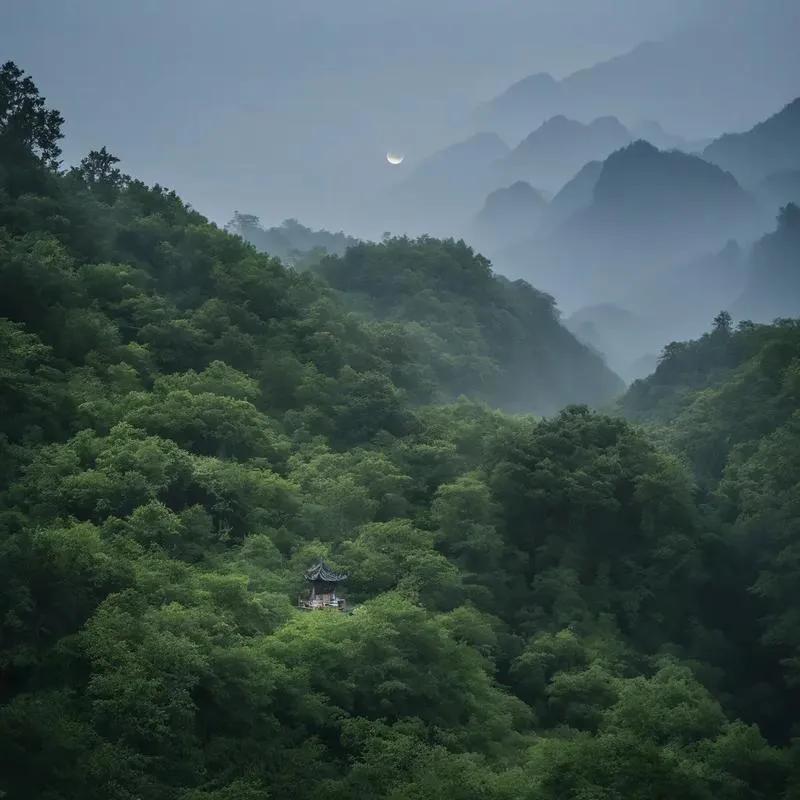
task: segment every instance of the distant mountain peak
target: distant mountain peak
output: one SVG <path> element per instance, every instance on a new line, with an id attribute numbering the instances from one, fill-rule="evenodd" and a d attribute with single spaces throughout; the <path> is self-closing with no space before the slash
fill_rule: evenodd
<path id="1" fill-rule="evenodd" d="M 570 119 L 562 114 L 557 114 L 547 120 L 541 125 L 539 130 L 566 125 L 568 125 L 572 127 L 582 125 L 582 123 L 580 123 L 575 120 Z"/>
<path id="2" fill-rule="evenodd" d="M 542 72 L 529 75 L 513 83 L 491 103 L 508 104 L 533 97 L 543 92 L 554 91 L 558 90 L 559 82 L 550 73 Z"/>
<path id="3" fill-rule="evenodd" d="M 625 142 L 630 140 L 631 136 L 626 127 L 614 116 L 605 116 L 596 118 L 587 124 L 560 114 L 549 118 L 525 137 L 525 138 L 511 153 L 521 151 L 545 143 L 550 146 L 556 146 L 561 148 L 574 146 L 573 142 L 563 142 L 558 137 L 567 135 L 581 138 L 588 141 L 594 137 L 610 134 L 618 136 L 620 141 L 618 146 Z"/>
<path id="4" fill-rule="evenodd" d="M 595 118 L 588 126 L 595 129 L 611 130 L 623 133 L 628 133 L 628 130 L 616 116 L 610 115 L 606 115 Z"/>
<path id="5" fill-rule="evenodd" d="M 646 155 L 653 155 L 662 152 L 655 145 L 644 139 L 638 138 L 612 155 L 612 157 L 620 158 L 624 155 L 630 157 L 634 156 L 639 157 Z"/>
<path id="6" fill-rule="evenodd" d="M 645 197 L 657 202 L 670 198 L 678 204 L 696 197 L 723 197 L 744 199 L 746 195 L 731 174 L 695 155 L 687 154 L 677 150 L 662 151 L 646 140 L 638 139 L 611 154 L 606 160 L 595 187 L 595 201 L 608 202 L 623 200 L 629 205 Z"/>
<path id="7" fill-rule="evenodd" d="M 434 153 L 421 162 L 418 168 L 423 170 L 427 166 L 455 158 L 460 158 L 467 154 L 474 153 L 487 154 L 492 158 L 502 157 L 510 148 L 497 133 L 489 131 L 482 131 L 474 134 L 465 139 L 450 145 Z"/>
<path id="8" fill-rule="evenodd" d="M 491 248 L 530 237 L 537 226 L 542 213 L 547 208 L 547 200 L 541 192 L 536 189 L 528 182 L 520 180 L 508 186 L 494 190 L 487 196 L 482 209 L 475 218 L 474 232 L 480 245 Z"/>
<path id="9" fill-rule="evenodd" d="M 535 184 L 557 192 L 586 162 L 605 159 L 610 153 L 632 140 L 631 134 L 617 118 L 610 116 L 600 117 L 586 124 L 560 114 L 550 118 L 532 132 L 503 160 L 502 168 L 505 179 L 529 179 Z"/>
<path id="10" fill-rule="evenodd" d="M 547 201 L 542 193 L 536 189 L 527 181 L 519 180 L 506 187 L 503 187 L 493 191 L 487 197 L 484 209 L 485 210 L 507 202 L 526 202 L 538 206 L 543 207 L 547 205 Z"/>
<path id="11" fill-rule="evenodd" d="M 691 140 L 702 139 L 719 130 L 743 128 L 796 94 L 797 76 L 800 72 L 800 48 L 796 47 L 797 29 L 796 0 L 786 0 L 778 10 L 778 1 L 766 3 L 743 2 L 735 14 L 720 1 L 725 10 L 712 24 L 707 20 L 675 32 L 661 40 L 644 42 L 621 54 L 576 71 L 558 81 L 543 72 L 523 78 L 479 108 L 481 122 L 508 137 L 519 137 L 555 114 L 581 119 L 587 119 L 610 112 L 625 120 L 659 118 L 674 131 Z"/>
<path id="12" fill-rule="evenodd" d="M 578 305 L 623 297 L 636 284 L 647 281 L 659 272 L 675 264 L 687 263 L 699 253 L 716 252 L 733 236 L 745 238 L 753 234 L 757 220 L 755 200 L 741 188 L 732 175 L 700 158 L 677 150 L 664 151 L 643 140 L 636 140 L 608 155 L 597 174 L 598 165 L 588 166 L 551 203 L 543 223 L 550 230 L 544 251 L 548 255 L 537 264 L 536 281 L 547 290 Z"/>

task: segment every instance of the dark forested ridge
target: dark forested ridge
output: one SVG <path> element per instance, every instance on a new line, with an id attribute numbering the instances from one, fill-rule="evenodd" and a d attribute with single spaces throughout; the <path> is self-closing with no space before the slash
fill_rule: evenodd
<path id="1" fill-rule="evenodd" d="M 777 320 L 773 325 L 761 325 L 746 321 L 734 328 L 729 314 L 722 312 L 715 320 L 711 331 L 696 341 L 669 344 L 665 349 L 655 372 L 647 378 L 634 383 L 619 403 L 624 413 L 630 419 L 659 426 L 675 448 L 686 457 L 703 483 L 717 483 L 730 459 L 786 424 L 797 410 L 797 370 L 800 363 L 800 326 L 795 319 Z"/>
<path id="2" fill-rule="evenodd" d="M 364 244 L 348 249 L 344 256 L 323 259 L 317 270 L 350 307 L 372 318 L 403 326 L 408 338 L 419 343 L 413 360 L 424 368 L 443 399 L 455 399 L 462 393 L 508 410 L 551 413 L 568 404 L 583 402 L 599 407 L 607 404 L 621 392 L 623 384 L 605 365 L 601 358 L 580 343 L 559 322 L 553 299 L 522 281 L 511 282 L 492 273 L 489 262 L 461 241 L 396 238 L 377 244 Z"/>
<path id="3" fill-rule="evenodd" d="M 446 406 L 431 402 L 464 391 L 492 402 L 557 389 L 570 357 L 607 393 L 614 378 L 557 323 L 549 297 L 493 276 L 487 262 L 460 242 L 399 238 L 322 259 L 318 273 L 295 271 L 209 223 L 173 193 L 126 176 L 105 148 L 91 153 L 74 170 L 58 171 L 61 116 L 47 108 L 32 82 L 8 63 L 0 74 L 0 791 L 11 800 L 294 800 L 367 798 L 489 800 L 792 798 L 798 791 L 796 751 L 798 629 L 794 607 L 798 575 L 798 328 L 796 322 L 733 327 L 725 314 L 700 342 L 669 345 L 655 374 L 620 401 L 635 424 L 573 405 L 545 420 L 509 415 L 465 399 Z M 345 573 L 352 613 L 298 611 L 294 606 L 306 569 L 321 558 Z M 475 387 L 475 363 L 485 364 L 487 384 Z"/>
<path id="4" fill-rule="evenodd" d="M 800 512 L 800 324 L 796 319 L 777 320 L 772 326 L 743 322 L 734 328 L 729 314 L 719 313 L 711 331 L 696 341 L 668 345 L 653 376 L 634 383 L 619 405 L 630 419 L 644 421 L 663 446 L 679 456 L 693 474 L 706 515 L 718 530 L 727 553 L 720 551 L 719 584 L 709 596 L 719 603 L 719 625 L 731 643 L 738 640 L 742 661 L 755 670 L 740 687 L 742 704 L 753 703 L 766 729 L 791 734 L 798 713 L 796 689 L 800 638 L 793 595 L 799 581 L 797 554 Z M 725 610 L 726 605 L 743 613 L 732 618 Z M 738 671 L 729 663 L 728 670 L 734 674 Z"/>

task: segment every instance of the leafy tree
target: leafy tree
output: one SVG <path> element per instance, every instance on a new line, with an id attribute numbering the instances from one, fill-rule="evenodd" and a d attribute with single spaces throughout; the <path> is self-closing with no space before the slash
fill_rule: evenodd
<path id="1" fill-rule="evenodd" d="M 120 162 L 119 158 L 108 152 L 104 145 L 100 150 L 92 150 L 81 161 L 79 166 L 71 170 L 71 175 L 81 182 L 93 192 L 97 193 L 106 202 L 113 202 L 122 187 L 130 180 L 130 176 L 124 175 L 116 165 Z"/>
<path id="2" fill-rule="evenodd" d="M 9 61 L 0 66 L 0 147 L 4 160 L 25 152 L 31 153 L 47 167 L 56 168 L 61 151 L 57 143 L 62 137 L 61 129 L 64 119 L 58 111 L 46 108 L 45 103 L 31 77 L 27 75 L 13 62 Z"/>
<path id="3" fill-rule="evenodd" d="M 725 311 L 721 311 L 713 320 L 713 332 L 723 335 L 729 335 L 732 330 L 732 318 L 729 312 Z"/>

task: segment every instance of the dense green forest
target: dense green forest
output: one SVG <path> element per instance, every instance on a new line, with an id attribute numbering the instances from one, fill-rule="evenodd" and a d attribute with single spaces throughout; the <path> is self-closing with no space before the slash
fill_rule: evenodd
<path id="1" fill-rule="evenodd" d="M 277 256 L 299 271 L 311 270 L 335 291 L 341 306 L 368 324 L 380 322 L 385 337 L 393 337 L 403 348 L 399 358 L 413 362 L 419 384 L 415 396 L 445 403 L 466 395 L 512 412 L 549 414 L 575 402 L 601 408 L 608 405 L 623 391 L 623 384 L 598 355 L 575 338 L 560 322 L 553 298 L 520 280 L 512 282 L 493 273 L 489 262 L 462 241 L 385 236 L 381 243 L 359 242 L 343 235 L 311 230 L 290 219 L 279 228 L 263 229 L 255 217 L 237 213 L 227 227 L 261 251 Z"/>
<path id="2" fill-rule="evenodd" d="M 351 248 L 312 271 L 296 271 L 209 223 L 172 192 L 128 177 L 103 147 L 66 172 L 59 167 L 60 114 L 47 108 L 30 78 L 8 63 L 0 71 L 0 792 L 12 800 L 301 800 L 315 798 L 506 800 L 760 799 L 800 797 L 796 735 L 800 633 L 795 597 L 800 575 L 800 327 L 793 321 L 734 327 L 724 313 L 701 341 L 667 346 L 655 375 L 633 386 L 619 407 L 632 421 L 573 405 L 544 419 L 505 413 L 478 402 L 533 390 L 527 375 L 542 362 L 520 354 L 559 329 L 546 295 L 492 276 L 487 262 L 458 242 L 402 239 Z M 347 573 L 351 613 L 298 611 L 304 570 L 321 558 Z M 462 357 L 505 372 L 489 392 L 476 387 Z M 436 404 L 457 389 L 473 398 Z"/>

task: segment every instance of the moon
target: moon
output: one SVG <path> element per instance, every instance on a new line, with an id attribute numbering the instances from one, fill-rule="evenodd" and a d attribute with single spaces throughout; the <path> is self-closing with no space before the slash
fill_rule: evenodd
<path id="1" fill-rule="evenodd" d="M 386 153 L 386 159 L 388 163 L 395 166 L 401 164 L 404 159 L 404 155 L 390 151 Z"/>

